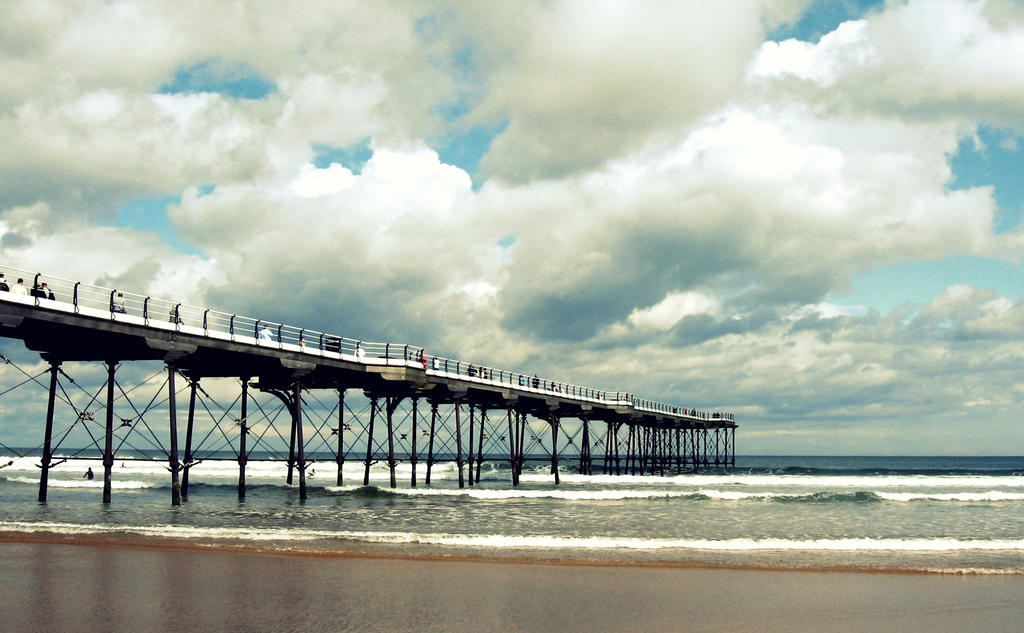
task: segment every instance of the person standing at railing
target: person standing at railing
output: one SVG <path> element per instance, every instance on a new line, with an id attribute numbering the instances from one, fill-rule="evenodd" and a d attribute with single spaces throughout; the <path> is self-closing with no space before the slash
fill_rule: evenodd
<path id="1" fill-rule="evenodd" d="M 362 360 L 365 359 L 366 354 L 364 349 L 361 347 L 361 343 L 357 343 L 355 351 L 355 355 L 358 360 Z"/>
<path id="2" fill-rule="evenodd" d="M 259 333 L 259 340 L 266 342 L 274 342 L 273 334 L 267 326 L 263 326 Z"/>
<path id="3" fill-rule="evenodd" d="M 5 279 L 4 273 L 0 273 L 0 291 L 10 292 L 10 288 Z"/>
<path id="4" fill-rule="evenodd" d="M 111 312 L 126 314 L 126 309 L 125 305 L 124 296 L 122 292 L 117 292 L 115 297 L 112 301 L 111 308 Z"/>
<path id="5" fill-rule="evenodd" d="M 421 350 L 419 357 L 419 361 L 420 361 L 424 370 L 426 370 L 428 365 L 428 362 L 427 357 L 424 350 Z"/>
<path id="6" fill-rule="evenodd" d="M 25 296 L 28 296 L 28 289 L 24 285 L 24 278 L 19 278 L 16 285 L 11 289 L 12 293 Z"/>

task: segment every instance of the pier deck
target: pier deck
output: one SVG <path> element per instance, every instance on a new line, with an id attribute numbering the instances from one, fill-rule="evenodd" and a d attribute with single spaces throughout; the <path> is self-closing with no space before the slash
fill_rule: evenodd
<path id="1" fill-rule="evenodd" d="M 531 416 L 550 424 L 552 471 L 558 481 L 558 427 L 563 418 L 580 420 L 583 430 L 579 457 L 581 472 L 592 472 L 590 424 L 603 422 L 604 470 L 621 471 L 620 429 L 627 435 L 626 464 L 665 461 L 693 469 L 702 465 L 727 466 L 735 462 L 735 421 L 731 413 L 706 411 L 640 398 L 631 393 L 604 390 L 429 354 L 426 349 L 414 345 L 370 342 L 175 302 L 5 267 L 8 286 L 21 276 L 28 293 L 0 292 L 0 337 L 19 339 L 52 365 L 48 429 L 52 424 L 53 394 L 59 366 L 70 361 L 102 362 L 108 365 L 108 409 L 113 409 L 112 394 L 116 364 L 129 361 L 161 361 L 167 365 L 172 449 L 177 442 L 174 376 L 180 373 L 192 386 L 209 377 L 240 378 L 244 392 L 249 385 L 282 398 L 294 418 L 288 466 L 298 467 L 303 490 L 302 391 L 334 389 L 343 401 L 346 390 L 360 390 L 373 404 L 365 439 L 367 473 L 374 454 L 374 419 L 378 411 L 387 421 L 388 459 L 393 471 L 395 460 L 392 415 L 403 400 L 430 402 L 432 435 L 439 405 L 454 407 L 456 455 L 460 467 L 469 462 L 471 484 L 473 455 L 482 460 L 485 412 L 502 411 L 508 415 L 509 460 L 521 468 L 526 417 Z M 469 442 L 463 459 L 461 407 L 469 406 Z M 478 447 L 473 447 L 474 409 L 482 413 Z M 243 469 L 246 452 L 243 427 L 236 449 Z M 339 421 L 339 466 L 344 461 L 343 426 Z M 191 425 L 195 396 L 194 386 L 188 416 Z M 172 458 L 172 474 L 183 467 Z M 44 455 L 44 478 L 51 456 Z M 113 461 L 108 448 L 103 461 Z"/>

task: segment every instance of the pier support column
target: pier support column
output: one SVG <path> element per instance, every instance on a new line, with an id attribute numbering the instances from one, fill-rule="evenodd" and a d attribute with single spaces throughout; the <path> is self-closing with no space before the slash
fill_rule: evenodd
<path id="1" fill-rule="evenodd" d="M 634 440 L 634 465 L 633 474 L 645 474 L 646 463 L 645 456 L 645 429 L 637 425 Z"/>
<path id="2" fill-rule="evenodd" d="M 390 478 L 390 488 L 397 488 L 396 468 L 397 462 L 395 458 L 394 441 L 393 414 L 402 399 L 401 397 L 387 397 L 385 401 L 387 426 L 388 444 L 388 463 Z"/>
<path id="3" fill-rule="evenodd" d="M 650 464 L 650 449 L 651 435 L 649 427 L 640 427 L 641 436 L 640 453 L 640 474 L 645 475 L 649 473 L 647 471 Z M 652 470 L 650 474 L 654 474 Z"/>
<path id="4" fill-rule="evenodd" d="M 467 450 L 468 456 L 467 460 L 468 464 L 469 480 L 469 485 L 474 486 L 473 466 L 474 462 L 473 456 L 474 442 L 474 436 L 475 420 L 474 416 L 475 410 L 475 405 L 469 404 L 469 410 L 470 414 L 468 428 L 469 434 Z"/>
<path id="5" fill-rule="evenodd" d="M 692 465 L 695 471 L 701 466 L 700 457 L 700 448 L 699 444 L 700 438 L 700 433 L 699 429 L 695 428 L 690 431 Z"/>
<path id="6" fill-rule="evenodd" d="M 525 459 L 525 434 L 527 423 L 527 414 L 522 412 L 518 414 L 519 421 L 518 424 L 518 432 L 517 449 L 518 453 L 516 461 L 517 478 L 521 478 Z"/>
<path id="7" fill-rule="evenodd" d="M 182 501 L 188 501 L 188 493 L 189 475 L 193 460 L 192 449 L 196 395 L 198 387 L 198 379 L 191 379 L 190 382 L 189 408 L 187 420 L 184 456 L 184 462 L 182 471 L 181 490 Z"/>
<path id="8" fill-rule="evenodd" d="M 241 394 L 239 425 L 239 439 L 238 462 L 239 468 L 238 491 L 238 499 L 241 501 L 245 499 L 246 493 L 247 438 L 248 430 L 247 420 L 248 390 L 249 377 L 242 377 L 241 382 L 242 389 Z"/>
<path id="9" fill-rule="evenodd" d="M 410 483 L 411 487 L 416 487 L 417 483 L 417 443 L 418 425 L 417 421 L 418 405 L 418 398 L 413 396 L 412 401 L 412 416 L 411 447 L 410 464 L 411 462 L 411 478 Z"/>
<path id="10" fill-rule="evenodd" d="M 167 364 L 168 380 L 169 442 L 169 466 L 171 473 L 171 488 L 172 506 L 181 506 L 181 491 L 179 477 L 178 440 L 175 383 L 176 368 L 172 365 Z"/>
<path id="11" fill-rule="evenodd" d="M 606 422 L 606 444 L 605 449 L 606 451 L 605 474 L 620 474 L 619 469 L 619 439 L 618 435 L 620 424 L 615 422 Z"/>
<path id="12" fill-rule="evenodd" d="M 294 435 L 296 439 L 297 457 L 297 465 L 299 473 L 299 493 L 300 501 L 307 501 L 306 468 L 306 461 L 304 455 L 304 443 L 302 423 L 302 402 L 301 383 L 297 380 L 293 386 L 293 423 Z"/>
<path id="13" fill-rule="evenodd" d="M 343 486 L 343 468 L 345 460 L 344 443 L 344 432 L 345 428 L 344 419 L 344 404 L 345 390 L 339 387 L 338 392 L 338 428 L 337 432 L 338 438 L 336 458 L 337 469 L 336 486 Z"/>
<path id="14" fill-rule="evenodd" d="M 508 407 L 507 411 L 508 433 L 508 438 L 512 484 L 515 488 L 519 483 L 519 479 L 516 467 L 516 458 L 517 454 L 516 443 L 516 439 L 517 433 L 513 423 L 513 409 Z"/>
<path id="15" fill-rule="evenodd" d="M 481 476 L 481 469 L 483 458 L 483 451 L 485 435 L 485 426 L 487 413 L 487 409 L 481 407 L 480 412 L 480 424 L 477 453 L 476 476 L 476 483 L 479 484 Z"/>
<path id="16" fill-rule="evenodd" d="M 659 441 L 660 431 L 652 427 L 647 429 L 648 443 L 647 441 L 648 451 L 648 458 L 647 462 L 650 476 L 658 474 L 658 465 L 660 461 L 660 445 Z"/>
<path id="17" fill-rule="evenodd" d="M 438 404 L 435 400 L 430 402 L 431 410 L 431 415 L 430 428 L 428 442 L 428 447 L 427 466 L 425 476 L 425 484 L 429 486 L 431 482 L 431 472 L 434 461 L 434 438 L 435 434 Z"/>
<path id="18" fill-rule="evenodd" d="M 735 459 L 736 455 L 735 442 L 735 426 L 730 429 L 731 433 L 731 467 L 735 468 Z"/>
<path id="19" fill-rule="evenodd" d="M 661 460 L 661 444 L 660 429 L 652 427 L 648 429 L 649 442 L 648 440 L 649 452 L 649 457 L 648 462 L 650 475 L 655 475 L 660 474 L 659 471 Z"/>
<path id="20" fill-rule="evenodd" d="M 622 467 L 621 444 L 620 432 L 622 423 L 616 423 L 614 433 L 614 443 L 615 441 L 614 450 L 615 472 L 616 475 L 620 475 L 625 472 Z"/>
<path id="21" fill-rule="evenodd" d="M 55 396 L 57 385 L 57 376 L 61 361 L 50 361 L 50 377 L 47 410 L 45 425 L 43 449 L 41 464 L 41 473 L 38 496 L 38 501 L 43 502 L 47 501 L 48 474 L 52 461 L 52 451 L 51 447 L 55 404 Z"/>
<path id="22" fill-rule="evenodd" d="M 115 372 L 117 361 L 110 360 L 106 362 L 108 370 L 105 427 L 105 437 L 103 461 L 104 469 L 103 503 L 110 503 L 111 499 L 113 455 L 113 427 Z"/>
<path id="23" fill-rule="evenodd" d="M 460 403 L 456 400 L 455 405 L 456 433 L 456 459 L 458 471 L 458 485 L 461 490 L 465 487 L 463 467 L 464 467 L 462 448 L 462 436 L 460 414 Z"/>
<path id="24" fill-rule="evenodd" d="M 709 457 L 710 450 L 709 449 L 709 434 L 707 428 L 701 429 L 701 433 L 703 440 L 702 444 L 703 448 L 703 455 L 702 464 L 706 467 L 710 466 Z"/>
<path id="25" fill-rule="evenodd" d="M 690 440 L 689 453 L 690 467 L 695 473 L 699 467 L 698 454 L 698 449 L 696 445 L 697 435 L 697 430 L 692 428 L 688 432 L 689 442 Z"/>
<path id="26" fill-rule="evenodd" d="M 681 467 L 684 471 L 688 465 L 688 447 L 687 442 L 688 430 L 682 427 L 679 431 L 681 438 L 681 448 L 680 453 Z"/>
<path id="27" fill-rule="evenodd" d="M 582 433 L 579 462 L 580 473 L 586 475 L 592 475 L 591 463 L 591 453 L 589 427 L 589 420 L 587 416 L 582 416 Z"/>
<path id="28" fill-rule="evenodd" d="M 626 474 L 635 475 L 637 472 L 636 459 L 636 444 L 637 428 L 635 424 L 630 424 L 628 433 L 626 437 Z"/>
<path id="29" fill-rule="evenodd" d="M 296 463 L 296 426 L 294 422 L 294 416 L 292 416 L 292 423 L 290 431 L 289 448 L 289 453 L 287 463 L 287 473 L 286 482 L 289 486 L 293 484 L 293 475 Z M 281 398 L 289 408 L 289 412 L 293 413 L 287 394 L 282 394 L 286 397 Z"/>
<path id="30" fill-rule="evenodd" d="M 620 422 L 615 422 L 613 429 L 613 435 L 614 445 L 612 458 L 614 463 L 614 471 L 616 475 L 621 475 L 627 473 L 624 461 L 622 442 L 622 436 L 621 429 L 624 423 Z M 627 433 L 627 441 L 628 439 L 628 431 Z M 628 449 L 628 444 L 626 448 Z"/>
<path id="31" fill-rule="evenodd" d="M 370 419 L 367 431 L 366 448 L 366 453 L 364 463 L 364 472 L 363 485 L 368 487 L 370 480 L 370 473 L 373 451 L 373 436 L 375 417 L 378 401 L 377 397 L 371 397 Z"/>
<path id="32" fill-rule="evenodd" d="M 619 426 L 616 422 L 606 421 L 606 430 L 605 449 L 606 455 L 604 469 L 604 474 L 618 474 L 618 430 Z"/>
<path id="33" fill-rule="evenodd" d="M 551 462 L 551 471 L 554 476 L 554 482 L 556 485 L 560 484 L 560 479 L 558 463 L 557 441 L 558 437 L 559 424 L 560 420 L 556 415 L 552 414 L 550 417 L 550 423 L 552 435 Z"/>
<path id="34" fill-rule="evenodd" d="M 662 467 L 663 450 L 661 429 L 651 427 L 650 431 L 651 443 L 650 475 L 659 475 L 663 474 Z"/>

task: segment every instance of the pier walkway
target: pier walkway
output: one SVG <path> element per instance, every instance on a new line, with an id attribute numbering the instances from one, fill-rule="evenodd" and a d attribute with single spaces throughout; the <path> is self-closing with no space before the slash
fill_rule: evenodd
<path id="1" fill-rule="evenodd" d="M 732 415 L 650 400 L 625 392 L 599 389 L 526 373 L 437 356 L 416 345 L 372 342 L 99 286 L 4 266 L 0 268 L 11 291 L 0 291 L 0 336 L 21 340 L 50 364 L 50 385 L 43 448 L 40 500 L 45 499 L 47 472 L 52 463 L 52 436 L 54 400 L 61 364 L 74 361 L 106 363 L 108 374 L 104 460 L 104 501 L 110 501 L 115 374 L 118 364 L 130 361 L 160 361 L 166 365 L 169 450 L 173 503 L 180 502 L 179 471 L 183 471 L 187 498 L 187 472 L 193 460 L 191 441 L 196 392 L 202 379 L 231 377 L 241 381 L 241 414 L 233 449 L 240 468 L 239 494 L 244 497 L 244 469 L 248 455 L 246 403 L 250 386 L 279 398 L 291 416 L 288 462 L 289 483 L 297 469 L 301 497 L 305 498 L 304 391 L 330 389 L 339 397 L 336 458 L 340 485 L 342 465 L 355 449 L 351 437 L 345 445 L 344 400 L 347 390 L 359 390 L 371 401 L 368 424 L 361 424 L 367 483 L 371 462 L 387 460 L 395 486 L 396 434 L 404 441 L 410 433 L 395 426 L 393 417 L 400 405 L 411 406 L 411 445 L 401 443 L 413 465 L 412 485 L 416 485 L 417 432 L 429 437 L 426 484 L 432 464 L 444 458 L 434 452 L 434 436 L 446 432 L 451 438 L 451 459 L 458 463 L 460 488 L 464 483 L 463 467 L 468 464 L 470 485 L 479 478 L 480 463 L 500 448 L 511 465 L 513 485 L 529 453 L 525 448 L 529 416 L 545 423 L 550 433 L 538 445 L 550 451 L 551 470 L 557 484 L 559 460 L 571 458 L 557 445 L 563 420 L 579 420 L 568 442 L 578 446 L 579 472 L 592 475 L 595 463 L 604 473 L 686 471 L 734 464 L 736 423 Z M 182 375 L 191 387 L 184 464 L 179 461 L 175 376 Z M 420 399 L 431 407 L 429 431 L 417 420 Z M 386 421 L 386 456 L 374 428 L 378 417 Z M 507 425 L 486 416 L 495 410 L 505 414 Z M 603 424 L 604 434 L 590 432 L 594 423 Z M 450 407 L 450 415 L 438 414 L 438 407 Z M 500 427 L 502 447 L 494 446 Z M 469 420 L 462 420 L 463 407 L 468 407 Z M 595 448 L 604 452 L 595 459 Z"/>

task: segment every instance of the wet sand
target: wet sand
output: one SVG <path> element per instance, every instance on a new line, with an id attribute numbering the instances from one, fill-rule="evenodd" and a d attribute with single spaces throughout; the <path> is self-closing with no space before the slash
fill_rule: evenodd
<path id="1" fill-rule="evenodd" d="M 852 632 L 867 631 L 988 632 L 1024 630 L 1024 576 L 972 576 L 844 571 L 784 571 L 694 568 L 674 566 L 593 564 L 353 555 L 296 555 L 217 548 L 199 548 L 152 542 L 143 543 L 35 538 L 0 540 L 0 630 L 25 632 L 338 631 L 424 632 L 471 631 L 602 632 L 721 631 Z"/>

